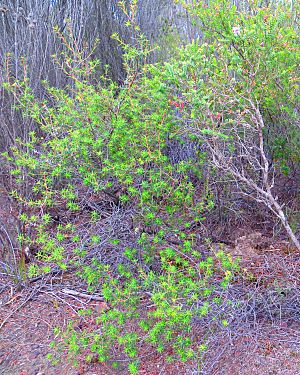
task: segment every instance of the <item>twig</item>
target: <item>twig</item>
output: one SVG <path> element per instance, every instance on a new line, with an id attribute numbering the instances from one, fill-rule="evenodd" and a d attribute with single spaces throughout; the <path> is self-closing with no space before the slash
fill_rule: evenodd
<path id="1" fill-rule="evenodd" d="M 33 296 L 38 293 L 40 288 L 38 289 L 34 289 L 27 299 L 14 310 L 4 319 L 0 325 L 0 331 L 3 327 L 7 322 L 9 318 L 10 318 L 19 310 L 29 301 L 30 301 Z"/>
<path id="2" fill-rule="evenodd" d="M 91 300 L 102 301 L 100 302 L 105 302 L 104 298 L 100 296 L 87 294 L 86 293 L 82 293 L 74 290 L 64 288 L 61 292 L 72 296 L 76 296 Z"/>

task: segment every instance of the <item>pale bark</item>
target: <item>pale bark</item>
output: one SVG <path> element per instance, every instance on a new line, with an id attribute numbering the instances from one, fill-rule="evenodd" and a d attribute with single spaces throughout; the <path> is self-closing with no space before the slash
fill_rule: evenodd
<path id="1" fill-rule="evenodd" d="M 262 202 L 278 217 L 290 239 L 297 249 L 300 251 L 300 243 L 290 226 L 282 205 L 278 202 L 278 198 L 274 196 L 272 191 L 274 186 L 274 180 L 268 159 L 265 151 L 263 130 L 265 126 L 263 118 L 258 105 L 255 105 L 253 101 L 249 100 L 250 106 L 247 112 L 251 114 L 252 123 L 243 124 L 247 129 L 245 134 L 248 134 L 252 148 L 255 149 L 255 139 L 257 139 L 257 146 L 258 154 L 255 154 L 252 149 L 247 152 L 243 152 L 239 155 L 236 155 L 235 159 L 227 155 L 223 143 L 215 136 L 208 144 L 211 152 L 214 165 L 218 168 L 231 174 L 235 179 L 241 190 L 244 191 L 248 189 L 254 193 L 246 194 L 258 202 Z M 247 144 L 238 145 L 242 151 L 247 149 Z M 247 173 L 241 162 L 242 158 L 247 164 Z M 235 142 L 243 143 L 237 136 Z M 249 134 L 249 129 L 252 129 L 254 136 Z M 261 176 L 261 182 L 259 182 L 259 176 Z"/>

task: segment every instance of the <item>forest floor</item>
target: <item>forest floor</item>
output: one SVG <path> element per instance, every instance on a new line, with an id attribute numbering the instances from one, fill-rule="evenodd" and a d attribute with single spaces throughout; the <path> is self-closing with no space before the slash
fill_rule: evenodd
<path id="1" fill-rule="evenodd" d="M 53 290 L 39 286 L 21 290 L 13 290 L 6 288 L 1 295 L 0 320 L 5 322 L 0 331 L 0 374 L 7 375 L 50 375 L 67 374 L 71 375 L 114 374 L 128 374 L 126 366 L 115 371 L 103 364 L 95 363 L 79 363 L 79 367 L 75 368 L 67 362 L 65 353 L 61 353 L 61 362 L 54 365 L 46 358 L 50 350 L 49 343 L 55 339 L 53 331 L 55 327 L 66 328 L 67 322 L 73 319 L 78 327 L 94 324 L 77 315 L 83 303 L 80 299 L 65 295 L 60 299 L 60 295 L 54 285 L 55 281 L 51 279 Z M 300 374 L 300 321 L 283 320 L 275 325 L 270 322 L 258 322 L 252 330 L 240 331 L 239 335 L 227 339 L 223 337 L 218 342 L 214 342 L 214 348 L 211 353 L 210 368 L 203 369 L 201 373 L 214 374 L 274 374 L 285 374 L 296 375 Z M 197 371 L 193 363 L 183 365 L 172 365 L 164 363 L 162 358 L 157 355 L 145 357 L 140 374 L 146 375 L 196 374 Z M 257 269 L 257 262 L 266 261 L 266 252 L 262 252 L 254 257 L 249 256 L 253 251 L 249 244 L 249 237 L 245 236 L 244 242 L 239 245 L 245 252 L 248 245 L 248 266 Z M 103 303 L 96 301 L 84 302 L 85 306 L 99 311 L 103 307 Z M 279 266 L 277 272 L 282 275 L 282 271 Z M 72 288 L 72 281 L 68 280 L 68 285 Z M 5 285 L 5 280 L 0 280 L 1 284 Z M 235 246 L 233 253 L 239 250 Z"/>
<path id="2" fill-rule="evenodd" d="M 282 282 L 286 279 L 288 284 L 293 286 L 293 318 L 279 317 L 279 319 L 259 319 L 250 327 L 241 327 L 233 336 L 231 331 L 215 339 L 206 359 L 207 365 L 200 371 L 194 363 L 179 363 L 171 364 L 164 362 L 163 358 L 157 354 L 149 355 L 145 353 L 139 375 L 205 374 L 210 375 L 265 375 L 285 374 L 300 375 L 300 257 L 298 253 L 290 250 L 284 241 L 274 242 L 258 232 L 253 231 L 234 239 L 234 245 L 224 247 L 225 251 L 240 257 L 242 269 L 252 275 L 253 293 L 261 293 L 263 289 L 278 279 Z M 116 370 L 98 362 L 87 363 L 79 358 L 79 366 L 75 367 L 68 363 L 66 353 L 60 353 L 61 361 L 55 364 L 48 360 L 47 355 L 51 351 L 50 344 L 55 338 L 54 327 L 65 329 L 71 318 L 78 329 L 92 327 L 95 322 L 90 318 L 79 316 L 78 309 L 89 308 L 98 311 L 106 307 L 104 302 L 90 301 L 64 293 L 63 288 L 76 289 L 76 279 L 72 274 L 60 275 L 53 275 L 42 282 L 32 283 L 21 289 L 13 288 L 2 273 L 0 277 L 0 375 L 99 375 L 128 374 L 126 362 Z M 2 207 L 2 216 L 10 214 L 3 212 L 4 205 L 0 205 L 0 212 Z"/>

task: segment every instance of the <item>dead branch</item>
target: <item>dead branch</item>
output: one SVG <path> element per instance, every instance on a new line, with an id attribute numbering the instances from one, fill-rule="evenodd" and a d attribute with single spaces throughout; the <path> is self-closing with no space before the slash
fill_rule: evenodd
<path id="1" fill-rule="evenodd" d="M 104 298 L 100 296 L 96 295 L 92 295 L 84 293 L 83 293 L 73 290 L 65 288 L 61 290 L 62 293 L 67 294 L 72 296 L 81 297 L 85 299 L 98 301 L 103 302 L 105 302 Z"/>
<path id="2" fill-rule="evenodd" d="M 226 142 L 217 136 L 212 136 L 208 142 L 208 146 L 212 155 L 212 159 L 214 166 L 221 170 L 232 175 L 235 179 L 240 190 L 250 189 L 252 192 L 247 194 L 253 199 L 264 204 L 278 217 L 295 247 L 300 251 L 300 243 L 290 227 L 288 220 L 283 210 L 283 206 L 278 201 L 278 197 L 274 196 L 272 191 L 274 184 L 274 174 L 271 169 L 265 150 L 263 129 L 265 128 L 264 120 L 260 110 L 259 105 L 254 103 L 251 99 L 246 99 L 250 106 L 243 111 L 249 115 L 248 122 L 239 114 L 237 114 L 236 123 L 230 130 L 234 134 L 235 140 L 235 154 L 228 152 L 228 148 Z"/>

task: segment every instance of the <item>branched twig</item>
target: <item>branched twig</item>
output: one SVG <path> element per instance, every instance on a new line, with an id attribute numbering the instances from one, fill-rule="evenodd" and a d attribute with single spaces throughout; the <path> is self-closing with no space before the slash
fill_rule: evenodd
<path id="1" fill-rule="evenodd" d="M 83 293 L 73 290 L 65 288 L 61 290 L 61 292 L 68 295 L 81 297 L 85 299 L 98 301 L 103 302 L 105 301 L 103 297 L 102 296 L 94 295 Z"/>

